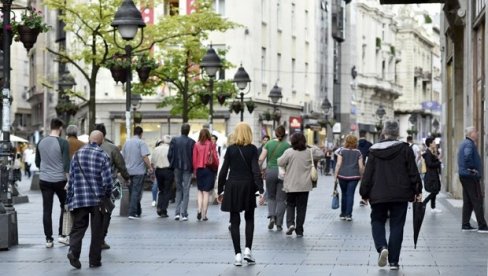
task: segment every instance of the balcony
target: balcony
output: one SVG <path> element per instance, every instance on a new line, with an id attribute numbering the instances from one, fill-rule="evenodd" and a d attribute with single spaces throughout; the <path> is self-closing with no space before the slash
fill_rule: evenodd
<path id="1" fill-rule="evenodd" d="M 420 67 L 415 67 L 414 70 L 414 77 L 421 78 L 423 78 L 423 69 Z"/>
<path id="2" fill-rule="evenodd" d="M 423 72 L 423 82 L 431 82 L 432 80 L 432 74 L 433 73 L 429 72 L 425 71 L 427 72 Z"/>

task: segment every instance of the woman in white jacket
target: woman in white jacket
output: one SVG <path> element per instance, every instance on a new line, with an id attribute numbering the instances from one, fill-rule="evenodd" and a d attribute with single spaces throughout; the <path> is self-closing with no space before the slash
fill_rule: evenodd
<path id="1" fill-rule="evenodd" d="M 288 230 L 285 234 L 290 235 L 295 231 L 298 237 L 302 237 L 304 231 L 303 226 L 305 219 L 309 192 L 313 188 L 310 174 L 313 163 L 311 151 L 313 149 L 307 149 L 305 136 L 301 133 L 295 133 L 290 137 L 291 148 L 287 149 L 279 159 L 278 157 L 278 165 L 285 168 L 286 174 L 283 186 L 287 196 L 286 201 L 287 203 L 286 216 Z"/>

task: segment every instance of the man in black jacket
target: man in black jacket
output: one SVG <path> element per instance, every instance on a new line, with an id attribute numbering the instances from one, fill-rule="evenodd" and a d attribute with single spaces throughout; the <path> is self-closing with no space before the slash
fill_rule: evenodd
<path id="1" fill-rule="evenodd" d="M 175 220 L 188 221 L 188 213 L 187 211 L 189 199 L 189 194 L 191 183 L 191 178 L 193 169 L 192 164 L 193 148 L 195 144 L 195 141 L 188 137 L 190 130 L 190 125 L 186 123 L 181 126 L 181 135 L 171 140 L 170 146 L 168 154 L 168 159 L 174 171 L 174 175 L 176 184 L 176 197 Z"/>
<path id="2" fill-rule="evenodd" d="M 371 217 L 372 233 L 376 248 L 379 254 L 378 265 L 383 268 L 389 261 L 391 270 L 396 270 L 400 267 L 398 263 L 403 237 L 403 230 L 406 218 L 408 202 L 413 200 L 417 197 L 421 197 L 422 185 L 420 176 L 415 161 L 414 153 L 408 144 L 397 140 L 399 133 L 399 127 L 397 121 L 386 121 L 382 133 L 385 139 L 375 144 L 371 147 L 361 183 L 360 192 L 362 199 L 370 202 L 371 206 Z M 390 224 L 390 233 L 388 243 L 385 236 L 385 224 L 388 217 Z"/>

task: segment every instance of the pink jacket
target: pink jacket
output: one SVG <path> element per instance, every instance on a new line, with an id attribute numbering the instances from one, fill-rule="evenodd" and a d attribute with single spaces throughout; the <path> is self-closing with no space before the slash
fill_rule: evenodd
<path id="1" fill-rule="evenodd" d="M 199 142 L 196 142 L 193 149 L 193 158 L 192 158 L 194 173 L 196 173 L 197 169 L 200 168 L 205 168 L 206 166 L 210 150 L 212 151 L 213 158 L 217 164 L 219 163 L 218 154 L 217 156 L 216 146 L 209 140 L 203 144 Z"/>

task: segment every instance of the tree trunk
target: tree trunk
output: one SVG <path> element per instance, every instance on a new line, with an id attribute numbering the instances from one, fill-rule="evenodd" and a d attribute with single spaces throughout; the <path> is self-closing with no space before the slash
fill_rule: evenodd
<path id="1" fill-rule="evenodd" d="M 187 51 L 186 62 L 185 70 L 184 83 L 182 94 L 183 97 L 182 114 L 183 123 L 187 123 L 189 119 L 189 93 L 188 89 L 189 85 L 188 76 L 188 71 L 190 60 L 189 61 L 190 51 Z"/>

